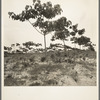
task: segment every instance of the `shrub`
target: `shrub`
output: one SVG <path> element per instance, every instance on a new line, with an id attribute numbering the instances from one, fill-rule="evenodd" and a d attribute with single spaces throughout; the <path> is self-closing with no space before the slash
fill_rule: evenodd
<path id="1" fill-rule="evenodd" d="M 50 59 L 52 59 L 56 58 L 55 57 L 54 53 L 53 55 L 52 53 L 50 57 L 52 58 Z"/>
<path id="2" fill-rule="evenodd" d="M 60 57 L 61 55 L 62 54 L 58 51 L 54 54 L 56 54 L 56 56 Z"/>
<path id="3" fill-rule="evenodd" d="M 9 55 L 9 53 L 5 51 L 4 52 L 4 57 L 8 57 Z"/>
<path id="4" fill-rule="evenodd" d="M 25 67 L 29 67 L 31 65 L 27 62 L 22 62 L 22 65 Z"/>
<path id="5" fill-rule="evenodd" d="M 46 57 L 41 57 L 41 62 L 42 62 L 46 61 Z"/>
<path id="6" fill-rule="evenodd" d="M 71 59 L 67 59 L 64 61 L 71 64 L 72 63 L 73 63 L 75 62 Z"/>
<path id="7" fill-rule="evenodd" d="M 31 62 L 35 62 L 35 57 L 33 55 L 30 59 L 29 57 L 29 61 Z"/>
<path id="8" fill-rule="evenodd" d="M 60 57 L 56 57 L 54 61 L 56 63 L 61 63 L 62 62 Z"/>

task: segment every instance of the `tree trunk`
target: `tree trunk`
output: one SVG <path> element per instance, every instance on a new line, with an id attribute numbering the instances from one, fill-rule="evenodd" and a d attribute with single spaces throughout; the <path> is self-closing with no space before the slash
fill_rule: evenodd
<path id="1" fill-rule="evenodd" d="M 64 47 L 64 55 L 66 55 L 66 48 L 65 41 L 63 39 Z"/>
<path id="2" fill-rule="evenodd" d="M 74 46 L 76 50 L 76 44 L 74 42 Z"/>
<path id="3" fill-rule="evenodd" d="M 76 44 L 74 42 L 74 49 L 75 47 L 74 52 L 74 59 L 73 57 L 75 63 L 76 51 Z"/>
<path id="4" fill-rule="evenodd" d="M 66 52 L 65 41 L 63 39 L 64 47 L 64 52 Z"/>
<path id="5" fill-rule="evenodd" d="M 47 56 L 47 52 L 46 43 L 46 36 L 44 34 L 44 42 L 45 54 L 45 58 Z"/>
<path id="6" fill-rule="evenodd" d="M 81 49 L 81 45 L 79 45 L 80 47 L 80 51 Z"/>

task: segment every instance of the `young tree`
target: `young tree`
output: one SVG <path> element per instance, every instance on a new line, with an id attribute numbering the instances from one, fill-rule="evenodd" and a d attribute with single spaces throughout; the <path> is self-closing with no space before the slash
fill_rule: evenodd
<path id="1" fill-rule="evenodd" d="M 76 34 L 78 33 L 78 28 L 77 30 L 78 24 L 72 25 L 72 23 L 69 19 L 68 21 L 66 17 L 61 18 L 64 20 L 60 21 L 58 19 L 59 24 L 57 25 L 61 24 L 60 25 L 58 29 L 55 33 L 53 37 L 52 38 L 53 41 L 57 39 L 62 40 L 64 45 L 64 52 L 66 52 L 66 49 L 73 49 L 68 46 L 66 46 L 65 41 L 69 41 L 68 37 L 69 38 L 70 37 L 72 42 L 73 40 L 74 42 Z M 68 53 L 68 55 L 69 55 L 69 54 Z"/>
<path id="2" fill-rule="evenodd" d="M 55 32 L 51 40 L 53 41 L 57 39 L 60 40 L 62 40 L 64 45 L 64 53 L 66 51 L 66 47 L 65 42 L 70 35 L 70 33 L 68 29 L 68 27 L 73 23 L 71 21 L 67 21 L 67 18 L 66 17 L 62 17 L 56 21 L 55 24 L 54 29 L 55 27 Z"/>
<path id="3" fill-rule="evenodd" d="M 33 0 L 33 4 L 32 6 L 28 5 L 26 5 L 25 10 L 21 11 L 23 12 L 19 14 L 15 14 L 14 12 L 9 12 L 8 15 L 9 13 L 9 17 L 13 18 L 11 19 L 22 21 L 22 22 L 27 21 L 41 34 L 44 36 L 45 53 L 45 57 L 47 53 L 46 48 L 46 36 L 49 32 L 53 31 L 50 22 L 49 24 L 49 19 L 51 19 L 55 17 L 57 15 L 61 14 L 62 10 L 63 9 L 61 9 L 59 4 L 53 6 L 51 2 L 43 3 L 42 4 L 40 0 Z M 35 21 L 33 23 L 29 20 L 31 19 L 35 19 Z"/>
<path id="4" fill-rule="evenodd" d="M 84 46 L 90 42 L 90 38 L 89 38 L 85 36 L 80 36 L 82 37 L 77 38 L 77 42 L 80 47 L 80 50 L 82 45 Z"/>

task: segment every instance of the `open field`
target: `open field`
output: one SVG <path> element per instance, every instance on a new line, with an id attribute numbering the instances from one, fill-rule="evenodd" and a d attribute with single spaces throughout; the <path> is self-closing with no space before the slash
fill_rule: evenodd
<path id="1" fill-rule="evenodd" d="M 6 54 L 4 58 L 4 85 L 7 86 L 95 86 L 97 82 L 96 72 L 97 68 L 96 57 L 96 52 L 92 51 L 78 50 L 70 50 L 72 51 L 67 51 L 65 55 L 63 52 L 49 52 L 48 51 L 46 59 L 44 56 L 44 53 L 31 53 L 13 54 Z"/>

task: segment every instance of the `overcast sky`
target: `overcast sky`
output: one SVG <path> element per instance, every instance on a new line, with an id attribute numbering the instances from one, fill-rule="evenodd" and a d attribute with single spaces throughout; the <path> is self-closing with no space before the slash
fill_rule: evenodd
<path id="1" fill-rule="evenodd" d="M 12 11 L 16 13 L 20 13 L 24 9 L 26 5 L 31 5 L 33 3 L 32 0 L 2 0 L 3 4 L 2 10 L 3 16 L 2 15 L 3 21 L 3 37 L 4 35 L 3 42 L 4 40 L 4 45 L 9 46 L 13 43 L 22 43 L 28 41 L 32 41 L 36 43 L 44 43 L 43 40 L 43 36 L 36 31 L 29 23 L 30 22 L 25 22 L 15 21 L 11 19 L 9 19 L 8 12 L 11 11 Z M 43 2 L 51 1 L 53 5 L 54 4 L 60 4 L 63 11 L 62 15 L 58 16 L 57 18 L 61 17 L 59 16 L 64 16 L 69 20 L 71 20 L 73 24 L 77 24 L 78 22 L 78 29 L 85 28 L 86 32 L 85 33 L 86 36 L 90 37 L 93 43 L 97 44 L 98 25 L 98 0 L 40 0 Z M 49 46 L 50 42 L 51 34 L 49 35 L 47 35 L 47 46 Z"/>

